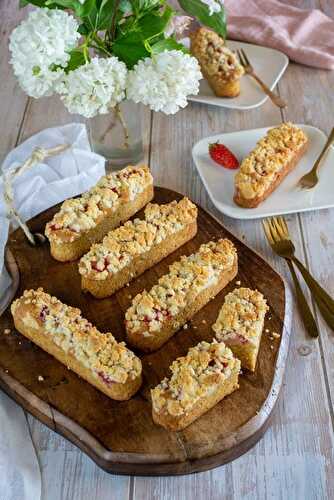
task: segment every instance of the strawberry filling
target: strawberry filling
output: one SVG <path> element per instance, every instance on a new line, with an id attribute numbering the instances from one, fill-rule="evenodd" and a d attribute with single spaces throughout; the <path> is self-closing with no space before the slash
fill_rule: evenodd
<path id="1" fill-rule="evenodd" d="M 105 372 L 99 371 L 97 373 L 99 377 L 105 384 L 110 385 L 114 383 L 114 381 L 110 379 L 110 378 Z"/>
<path id="2" fill-rule="evenodd" d="M 46 319 L 46 317 L 49 313 L 49 308 L 45 305 L 43 305 L 39 314 L 39 318 L 43 323 Z"/>

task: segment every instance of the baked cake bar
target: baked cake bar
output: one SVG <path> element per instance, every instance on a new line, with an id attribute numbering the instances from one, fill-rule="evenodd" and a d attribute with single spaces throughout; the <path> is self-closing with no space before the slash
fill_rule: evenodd
<path id="1" fill-rule="evenodd" d="M 307 148 L 308 140 L 306 135 L 302 129 L 291 123 L 284 123 L 279 126 L 271 129 L 265 135 L 257 144 L 255 148 L 242 162 L 240 168 L 235 177 L 235 188 L 234 201 L 239 205 L 246 208 L 255 208 L 270 195 L 297 164 Z"/>
<path id="2" fill-rule="evenodd" d="M 170 368 L 172 374 L 170 378 L 164 378 L 160 384 L 151 390 L 152 402 L 152 414 L 154 422 L 169 430 L 176 431 L 182 430 L 214 406 L 225 397 L 238 388 L 238 378 L 240 370 L 240 361 L 234 357 L 232 351 L 221 342 L 214 341 L 210 343 L 204 341 L 189 349 L 187 355 L 179 358 L 173 362 Z"/>
<path id="3" fill-rule="evenodd" d="M 197 59 L 200 65 L 202 72 L 217 97 L 235 97 L 239 95 L 240 91 L 240 77 L 244 74 L 244 70 L 242 66 L 239 62 L 235 54 L 229 48 L 225 46 L 224 40 L 216 33 L 204 27 L 200 27 L 197 31 L 190 35 L 191 43 L 191 52 Z"/>
<path id="4" fill-rule="evenodd" d="M 237 275 L 237 254 L 233 243 L 225 238 L 216 242 L 210 242 L 202 245 L 197 252 L 189 256 L 184 256 L 178 261 L 172 264 L 169 269 L 169 273 L 161 277 L 158 282 L 149 292 L 145 290 L 134 298 L 131 306 L 126 313 L 126 329 L 128 342 L 133 346 L 148 352 L 159 349 L 164 343 L 232 280 Z"/>
<path id="5" fill-rule="evenodd" d="M 255 369 L 264 323 L 265 315 L 268 309 L 266 300 L 259 291 L 241 287 L 236 289 L 225 297 L 225 301 L 221 309 L 216 322 L 212 327 L 218 340 L 223 342 L 232 350 L 234 354 L 241 362 L 242 367 L 254 371 Z"/>
<path id="6" fill-rule="evenodd" d="M 96 297 L 101 298 L 109 296 L 133 279 L 157 263 L 189 240 L 194 237 L 197 231 L 197 208 L 189 199 L 185 198 L 178 202 L 174 201 L 166 205 L 149 204 L 145 209 L 145 220 L 136 219 L 128 222 L 108 234 L 104 239 L 102 243 L 93 245 L 91 249 L 81 260 L 79 266 L 79 271 L 82 276 L 82 288 L 90 292 Z"/>
<path id="7" fill-rule="evenodd" d="M 153 179 L 147 166 L 134 167 L 130 166 L 118 172 L 112 173 L 101 178 L 95 186 L 78 198 L 66 200 L 50 222 L 46 226 L 45 233 L 50 242 L 52 256 L 59 261 L 68 261 L 77 259 L 87 252 L 93 243 L 99 241 L 111 230 L 117 227 L 121 223 L 127 220 L 149 202 L 153 197 Z"/>
<path id="8" fill-rule="evenodd" d="M 112 399 L 121 400 L 127 400 L 140 388 L 142 377 L 142 367 L 140 359 L 126 347 L 124 342 L 118 343 L 111 333 L 101 333 L 87 320 L 82 317 L 79 309 L 64 304 L 55 297 L 49 295 L 40 288 L 36 290 L 26 290 L 23 295 L 12 303 L 11 309 L 16 329 L 22 334 Z"/>

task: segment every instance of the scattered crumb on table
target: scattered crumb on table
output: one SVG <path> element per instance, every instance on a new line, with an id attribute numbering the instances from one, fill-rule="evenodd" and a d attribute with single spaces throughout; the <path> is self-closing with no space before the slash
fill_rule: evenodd
<path id="1" fill-rule="evenodd" d="M 41 375 L 38 376 L 38 381 L 40 382 L 44 381 L 44 377 Z"/>

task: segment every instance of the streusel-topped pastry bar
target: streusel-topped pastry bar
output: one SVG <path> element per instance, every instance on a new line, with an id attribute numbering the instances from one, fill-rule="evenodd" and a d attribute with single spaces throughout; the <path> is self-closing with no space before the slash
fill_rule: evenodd
<path id="1" fill-rule="evenodd" d="M 191 34 L 191 52 L 196 57 L 200 64 L 203 75 L 207 80 L 215 94 L 219 97 L 235 97 L 239 95 L 240 91 L 240 77 L 244 74 L 244 70 L 236 56 L 229 48 L 225 46 L 224 40 L 216 33 L 204 27 L 200 27 L 197 31 Z"/>
<path id="2" fill-rule="evenodd" d="M 265 297 L 259 291 L 241 287 L 236 289 L 225 297 L 225 301 L 221 309 L 216 322 L 212 327 L 216 334 L 217 339 L 224 342 L 227 346 L 231 348 L 234 354 L 241 362 L 242 367 L 254 371 L 256 366 L 257 357 L 264 325 L 265 314 L 268 309 Z"/>
<path id="3" fill-rule="evenodd" d="M 67 200 L 62 204 L 60 210 L 46 226 L 45 233 L 50 242 L 52 256 L 59 261 L 68 261 L 77 259 L 87 252 L 93 243 L 99 241 L 111 230 L 115 228 L 121 223 L 127 220 L 149 202 L 153 197 L 153 179 L 147 166 L 134 167 L 130 166 L 118 172 L 113 172 L 101 178 L 96 185 L 80 197 Z"/>
<path id="4" fill-rule="evenodd" d="M 142 367 L 140 359 L 126 347 L 124 342 L 118 343 L 111 333 L 101 333 L 87 320 L 82 317 L 79 309 L 64 304 L 55 297 L 50 296 L 41 289 L 35 290 L 26 290 L 23 295 L 12 303 L 11 310 L 17 330 L 22 334 L 112 399 L 121 400 L 127 400 L 140 388 L 142 377 Z"/>
<path id="5" fill-rule="evenodd" d="M 288 174 L 297 164 L 307 148 L 308 138 L 302 129 L 291 123 L 284 123 L 279 126 L 271 129 L 265 135 L 257 144 L 254 150 L 243 160 L 239 170 L 235 177 L 235 188 L 234 201 L 239 205 L 246 208 L 255 208 L 271 194 Z"/>
<path id="6" fill-rule="evenodd" d="M 221 342 L 214 341 L 210 343 L 204 341 L 189 349 L 187 355 L 179 358 L 173 362 L 170 368 L 172 374 L 170 378 L 164 378 L 160 384 L 151 390 L 152 402 L 152 414 L 154 422 L 169 430 L 176 431 L 182 430 L 214 406 L 225 397 L 238 388 L 238 378 L 240 370 L 240 361 L 234 357 L 232 351 Z"/>
<path id="7" fill-rule="evenodd" d="M 79 271 L 82 276 L 82 288 L 88 291 L 98 298 L 110 296 L 117 290 L 171 253 L 193 237 L 197 231 L 197 208 L 189 199 L 184 198 L 178 202 L 174 201 L 166 205 L 148 204 L 145 210 L 145 220 L 136 219 L 127 222 L 122 226 L 112 231 L 104 238 L 102 243 L 93 245 L 91 249 L 81 260 L 79 266 Z"/>
<path id="8" fill-rule="evenodd" d="M 215 242 L 210 242 L 202 245 L 197 252 L 189 256 L 184 256 L 178 261 L 173 263 L 169 269 L 169 273 L 161 277 L 158 282 L 149 292 L 145 290 L 134 298 L 131 306 L 126 313 L 126 324 L 127 340 L 131 345 L 148 352 L 159 349 L 164 343 L 232 280 L 236 276 L 238 267 L 236 250 L 232 242 L 226 239 Z"/>

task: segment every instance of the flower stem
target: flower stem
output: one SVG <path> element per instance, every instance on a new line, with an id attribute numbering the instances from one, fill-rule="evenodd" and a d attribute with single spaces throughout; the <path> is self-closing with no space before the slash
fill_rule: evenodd
<path id="1" fill-rule="evenodd" d="M 129 133 L 127 125 L 123 115 L 120 108 L 119 104 L 118 103 L 115 107 L 115 112 L 120 121 L 121 124 L 123 128 L 124 134 L 124 148 L 127 149 L 129 148 Z"/>

